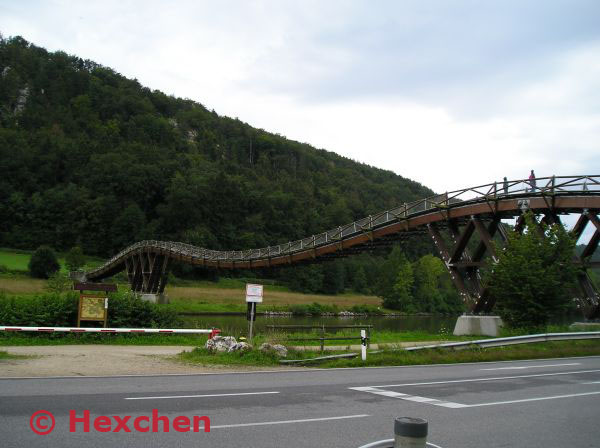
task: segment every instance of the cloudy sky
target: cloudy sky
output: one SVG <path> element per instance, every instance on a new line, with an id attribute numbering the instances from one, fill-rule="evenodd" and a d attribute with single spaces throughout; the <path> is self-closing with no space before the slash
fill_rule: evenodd
<path id="1" fill-rule="evenodd" d="M 395 172 L 441 192 L 502 179 L 505 175 L 512 179 L 527 177 L 532 167 L 538 176 L 557 174 L 600 174 L 600 0 L 436 1 L 273 0 L 269 1 L 222 0 L 68 1 L 0 0 L 0 31 L 6 36 L 20 35 L 39 46 L 92 59 L 150 87 L 178 96 L 190 98 L 223 115 L 234 116 L 252 125 Z"/>

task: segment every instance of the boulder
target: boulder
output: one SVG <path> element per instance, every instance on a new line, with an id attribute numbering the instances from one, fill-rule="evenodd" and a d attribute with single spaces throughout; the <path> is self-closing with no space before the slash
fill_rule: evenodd
<path id="1" fill-rule="evenodd" d="M 235 338 L 231 336 L 216 336 L 207 340 L 205 346 L 206 349 L 212 352 L 226 352 L 231 351 L 230 348 L 238 343 Z"/>
<path id="2" fill-rule="evenodd" d="M 260 351 L 267 352 L 274 352 L 277 356 L 282 357 L 286 357 L 287 355 L 287 348 L 281 344 L 277 344 L 263 343 L 259 348 Z"/>
<path id="3" fill-rule="evenodd" d="M 237 352 L 235 351 L 244 352 L 252 350 L 252 346 L 246 342 L 239 342 L 235 344 L 234 344 L 229 347 L 228 352 Z"/>

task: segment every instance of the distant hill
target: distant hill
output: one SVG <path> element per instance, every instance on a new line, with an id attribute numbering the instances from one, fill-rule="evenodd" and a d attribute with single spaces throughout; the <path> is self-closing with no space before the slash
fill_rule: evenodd
<path id="1" fill-rule="evenodd" d="M 106 256 L 141 238 L 157 238 L 177 240 L 215 249 L 237 249 L 264 246 L 303 237 L 433 193 L 420 184 L 387 171 L 356 162 L 345 157 L 256 128 L 233 118 L 223 117 L 192 100 L 172 97 L 143 86 L 97 63 L 60 52 L 51 53 L 20 38 L 0 39 L 0 247 L 32 249 L 45 243 L 63 251 L 79 243 L 87 254 Z"/>

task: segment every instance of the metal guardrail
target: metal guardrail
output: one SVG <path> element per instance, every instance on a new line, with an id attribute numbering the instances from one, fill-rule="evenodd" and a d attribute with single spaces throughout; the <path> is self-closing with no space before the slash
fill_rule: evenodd
<path id="1" fill-rule="evenodd" d="M 452 348 L 454 349 L 469 348 L 473 346 L 485 347 L 497 347 L 521 344 L 552 341 L 569 340 L 596 339 L 600 339 L 600 331 L 595 331 L 591 332 L 577 332 L 555 333 L 547 333 L 510 337 L 499 338 L 470 341 L 410 347 L 408 347 L 401 350 L 412 351 L 437 348 Z"/>
<path id="2" fill-rule="evenodd" d="M 490 183 L 435 195 L 390 209 L 306 238 L 278 245 L 246 250 L 220 251 L 203 248 L 180 242 L 170 242 L 151 240 L 140 241 L 122 250 L 103 265 L 87 273 L 90 278 L 101 274 L 120 259 L 145 247 L 159 248 L 173 255 L 184 256 L 207 261 L 251 261 L 289 255 L 339 242 L 346 238 L 386 226 L 392 223 L 436 210 L 447 209 L 479 202 L 488 202 L 507 198 L 530 197 L 549 197 L 561 195 L 584 194 L 600 194 L 600 175 L 582 175 L 580 176 L 562 176 L 540 177 L 533 180 L 522 179 Z"/>

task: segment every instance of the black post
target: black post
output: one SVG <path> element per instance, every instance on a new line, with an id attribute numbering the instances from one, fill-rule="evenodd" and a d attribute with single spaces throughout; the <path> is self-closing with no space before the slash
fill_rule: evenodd
<path id="1" fill-rule="evenodd" d="M 395 438 L 394 441 L 394 448 L 425 448 L 427 444 L 428 426 L 428 421 L 420 418 L 405 417 L 395 418 L 394 427 Z"/>

